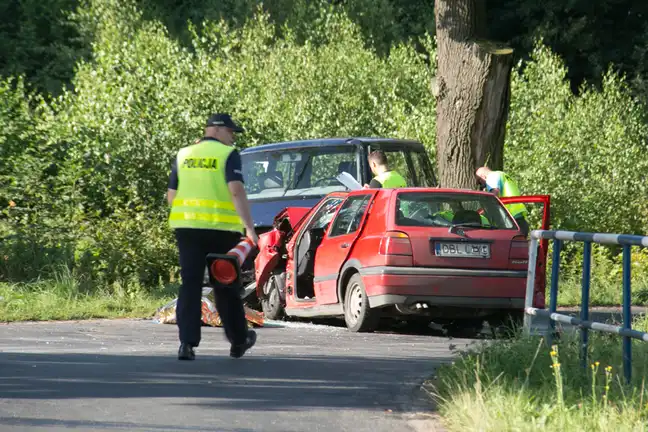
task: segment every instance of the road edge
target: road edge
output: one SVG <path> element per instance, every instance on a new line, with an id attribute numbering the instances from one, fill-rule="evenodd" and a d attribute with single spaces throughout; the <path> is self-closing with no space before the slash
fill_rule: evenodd
<path id="1" fill-rule="evenodd" d="M 428 383 L 434 379 L 438 367 L 453 360 L 450 359 L 435 364 L 431 358 L 433 365 L 430 370 L 425 372 L 422 378 L 420 374 L 408 376 L 402 384 L 403 391 L 400 394 L 397 403 L 402 418 L 407 426 L 407 430 L 415 432 L 448 432 L 447 428 L 443 425 L 441 415 L 437 412 L 435 402 L 429 391 L 426 387 Z"/>

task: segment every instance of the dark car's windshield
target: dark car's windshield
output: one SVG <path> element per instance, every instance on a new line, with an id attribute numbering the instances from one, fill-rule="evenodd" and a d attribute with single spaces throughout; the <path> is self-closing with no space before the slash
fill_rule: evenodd
<path id="1" fill-rule="evenodd" d="M 430 227 L 459 226 L 489 229 L 516 229 L 516 225 L 501 203 L 494 195 L 486 194 L 437 193 L 433 192 L 403 192 L 398 194 L 396 202 L 396 225 Z"/>
<path id="2" fill-rule="evenodd" d="M 342 172 L 346 172 L 361 183 L 358 167 L 358 155 L 354 146 L 337 147 L 290 149 L 278 151 L 266 151 L 241 154 L 246 191 L 250 200 L 286 196 L 323 195 L 336 191 L 343 191 L 348 189 L 335 178 Z"/>

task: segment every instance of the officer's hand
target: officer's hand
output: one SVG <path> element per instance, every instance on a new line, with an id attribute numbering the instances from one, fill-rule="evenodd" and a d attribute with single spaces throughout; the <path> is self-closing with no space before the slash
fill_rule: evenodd
<path id="1" fill-rule="evenodd" d="M 252 241 L 255 246 L 259 245 L 258 244 L 259 239 L 258 236 L 254 230 L 250 230 L 248 231 L 247 231 L 246 235 L 249 240 Z"/>
<path id="2" fill-rule="evenodd" d="M 365 189 L 370 188 L 369 184 L 364 184 L 363 189 Z"/>

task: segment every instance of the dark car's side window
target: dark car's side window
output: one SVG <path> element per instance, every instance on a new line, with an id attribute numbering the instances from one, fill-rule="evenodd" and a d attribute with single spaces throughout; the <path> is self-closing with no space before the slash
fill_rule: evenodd
<path id="1" fill-rule="evenodd" d="M 363 216 L 366 211 L 368 204 L 370 200 L 371 194 L 364 194 L 355 196 L 349 197 L 340 209 L 331 229 L 329 237 L 334 237 L 340 235 L 349 234 L 354 232 L 358 229 Z"/>

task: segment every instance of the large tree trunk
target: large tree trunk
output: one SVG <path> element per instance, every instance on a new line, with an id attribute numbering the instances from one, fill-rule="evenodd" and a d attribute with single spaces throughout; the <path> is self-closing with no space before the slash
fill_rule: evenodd
<path id="1" fill-rule="evenodd" d="M 477 185 L 475 173 L 476 168 L 487 163 L 492 169 L 501 169 L 503 165 L 503 147 L 510 97 L 511 49 L 486 41 L 486 27 L 485 0 L 435 0 L 437 50 L 437 72 L 435 93 L 437 98 L 436 151 L 440 186 L 445 187 L 474 189 Z"/>

